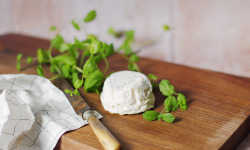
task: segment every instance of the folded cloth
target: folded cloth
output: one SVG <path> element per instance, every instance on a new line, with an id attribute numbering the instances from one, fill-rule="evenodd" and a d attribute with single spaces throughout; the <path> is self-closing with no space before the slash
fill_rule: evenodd
<path id="1" fill-rule="evenodd" d="M 88 123 L 84 120 L 76 114 L 65 95 L 47 79 L 36 75 L 26 75 L 22 74 L 16 75 L 9 75 L 0 75 L 0 150 L 4 150 L 8 149 L 13 150 L 21 149 L 34 150 L 52 150 L 63 133 L 67 131 L 74 130 Z"/>

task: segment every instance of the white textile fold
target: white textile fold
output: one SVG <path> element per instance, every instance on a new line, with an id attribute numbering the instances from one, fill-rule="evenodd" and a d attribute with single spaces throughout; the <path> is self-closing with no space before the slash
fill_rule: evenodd
<path id="1" fill-rule="evenodd" d="M 88 123 L 76 114 L 65 95 L 47 79 L 36 75 L 26 75 L 22 74 L 16 75 L 9 75 L 0 75 L 0 150 L 8 150 L 6 149 L 15 150 L 23 149 L 32 150 L 52 150 L 56 145 L 61 135 L 67 131 L 74 130 Z"/>

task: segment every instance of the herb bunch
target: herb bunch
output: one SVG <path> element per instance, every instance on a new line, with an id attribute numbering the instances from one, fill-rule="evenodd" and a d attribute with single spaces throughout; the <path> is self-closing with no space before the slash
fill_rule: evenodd
<path id="1" fill-rule="evenodd" d="M 43 64 L 46 64 L 50 66 L 50 72 L 57 74 L 49 80 L 52 80 L 61 77 L 71 81 L 74 86 L 75 90 L 73 91 L 66 89 L 65 92 L 71 94 L 80 95 L 78 89 L 83 87 L 86 92 L 93 92 L 100 93 L 100 89 L 105 78 L 105 74 L 109 67 L 109 63 L 107 58 L 117 52 L 121 56 L 128 61 L 128 69 L 134 71 L 141 71 L 136 63 L 140 60 L 136 53 L 132 49 L 132 45 L 134 41 L 134 32 L 133 30 L 117 32 L 113 28 L 109 28 L 108 33 L 112 35 L 117 38 L 122 37 L 126 37 L 123 43 L 116 51 L 114 48 L 112 43 L 108 43 L 98 40 L 98 37 L 92 34 L 87 34 L 83 24 L 90 22 L 94 20 L 96 16 L 96 11 L 92 10 L 87 14 L 81 22 L 77 22 L 73 20 L 71 22 L 72 25 L 77 31 L 84 30 L 86 34 L 86 39 L 81 41 L 75 37 L 73 43 L 65 42 L 63 36 L 58 33 L 55 37 L 50 40 L 50 47 L 47 49 L 38 48 L 36 57 L 27 57 L 27 63 L 37 62 L 37 74 L 44 77 Z M 17 54 L 17 60 L 16 69 L 21 71 L 21 59 L 24 54 Z M 97 64 L 103 60 L 106 66 L 103 72 L 99 69 Z M 52 56 L 52 51 L 57 50 L 60 53 L 56 56 Z M 51 31 L 55 31 L 58 29 L 55 25 L 50 28 Z M 170 30 L 164 24 L 163 29 L 165 31 Z"/>
<path id="2" fill-rule="evenodd" d="M 154 111 L 150 110 L 143 113 L 143 118 L 146 120 L 151 121 L 164 119 L 163 120 L 169 123 L 172 123 L 175 119 L 174 115 L 173 115 L 169 112 L 173 111 L 172 112 L 176 111 L 179 107 L 183 110 L 185 110 L 188 108 L 186 100 L 186 98 L 183 94 L 179 93 L 176 92 L 173 85 L 172 85 L 168 80 L 164 79 L 160 81 L 159 88 L 161 92 L 166 98 L 164 101 L 164 107 L 161 113 Z"/>

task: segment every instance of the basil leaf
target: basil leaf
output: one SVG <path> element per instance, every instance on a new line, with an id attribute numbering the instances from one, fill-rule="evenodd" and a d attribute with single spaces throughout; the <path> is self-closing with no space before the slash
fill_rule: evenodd
<path id="1" fill-rule="evenodd" d="M 57 64 L 59 66 L 63 65 L 64 64 L 70 66 L 72 66 L 76 64 L 77 62 L 73 56 L 69 55 L 65 55 L 67 54 L 63 55 L 59 55 L 54 57 L 52 61 L 52 63 Z"/>
<path id="2" fill-rule="evenodd" d="M 46 63 L 50 62 L 49 56 L 49 52 L 46 50 L 44 50 L 40 48 L 38 48 L 37 51 L 37 59 L 39 60 L 36 60 L 40 63 Z"/>
<path id="3" fill-rule="evenodd" d="M 96 70 L 96 71 L 90 74 L 86 79 L 84 83 L 84 90 L 87 92 L 95 92 L 99 89 L 102 84 L 103 80 L 105 79 L 104 75 L 100 70 Z"/>
<path id="4" fill-rule="evenodd" d="M 179 93 L 177 96 L 178 104 L 181 105 L 186 105 L 186 98 L 183 94 Z"/>
<path id="5" fill-rule="evenodd" d="M 114 50 L 113 44 L 111 42 L 111 44 L 107 46 L 104 52 L 106 57 L 113 55 L 115 51 Z"/>
<path id="6" fill-rule="evenodd" d="M 41 65 L 38 65 L 37 68 L 37 72 L 39 76 L 45 77 L 44 74 L 43 69 Z"/>
<path id="7" fill-rule="evenodd" d="M 93 55 L 97 53 L 101 50 L 102 46 L 102 43 L 96 40 L 93 40 L 90 47 L 90 53 Z"/>
<path id="8" fill-rule="evenodd" d="M 80 94 L 78 90 L 76 88 L 73 93 L 78 96 L 80 96 Z"/>
<path id="9" fill-rule="evenodd" d="M 170 112 L 171 111 L 173 107 L 172 100 L 172 96 L 168 96 L 165 100 L 164 102 L 164 106 L 166 110 L 166 112 Z"/>
<path id="10" fill-rule="evenodd" d="M 74 71 L 72 74 L 72 84 L 74 85 L 77 80 L 79 80 L 78 76 L 78 72 Z"/>
<path id="11" fill-rule="evenodd" d="M 170 96 L 172 97 L 171 100 L 172 106 L 172 110 L 173 112 L 177 110 L 179 106 L 177 101 L 175 97 L 174 96 Z"/>
<path id="12" fill-rule="evenodd" d="M 50 29 L 50 31 L 53 31 L 57 29 L 57 27 L 55 26 L 51 26 Z"/>
<path id="13" fill-rule="evenodd" d="M 189 107 L 186 105 L 180 105 L 180 108 L 184 111 Z"/>
<path id="14" fill-rule="evenodd" d="M 164 31 L 166 31 L 170 30 L 170 27 L 168 25 L 164 25 L 163 28 Z"/>
<path id="15" fill-rule="evenodd" d="M 136 62 L 140 60 L 140 58 L 134 54 L 132 54 L 129 59 L 129 61 L 134 62 Z"/>
<path id="16" fill-rule="evenodd" d="M 153 121 L 157 119 L 159 118 L 157 117 L 161 114 L 160 113 L 155 111 L 150 110 L 145 112 L 144 112 L 142 116 L 143 116 L 144 119 L 149 121 Z"/>
<path id="17" fill-rule="evenodd" d="M 61 70 L 62 74 L 64 78 L 69 78 L 70 76 L 70 67 L 67 65 L 62 65 Z"/>
<path id="18" fill-rule="evenodd" d="M 16 64 L 16 68 L 19 72 L 21 69 L 21 59 L 23 55 L 24 54 L 19 53 L 16 57 L 16 62 L 17 60 Z"/>
<path id="19" fill-rule="evenodd" d="M 80 28 L 78 24 L 73 20 L 71 22 L 73 26 L 76 30 L 80 30 Z"/>
<path id="20" fill-rule="evenodd" d="M 160 82 L 159 86 L 160 90 L 164 96 L 169 96 L 173 94 L 174 92 L 175 94 L 174 86 L 170 84 L 170 82 L 168 80 L 164 79 Z"/>
<path id="21" fill-rule="evenodd" d="M 134 63 L 130 62 L 128 64 L 128 69 L 132 71 L 138 71 L 138 68 Z"/>
<path id="22" fill-rule="evenodd" d="M 70 50 L 71 46 L 71 44 L 65 43 L 61 43 L 59 46 L 58 50 L 62 53 L 66 51 Z"/>
<path id="23" fill-rule="evenodd" d="M 95 59 L 92 57 L 90 57 L 85 63 L 83 67 L 83 71 L 82 76 L 85 78 L 87 78 L 89 74 L 93 73 L 97 68 L 97 65 Z"/>
<path id="24" fill-rule="evenodd" d="M 148 79 L 150 80 L 157 81 L 158 77 L 153 74 L 148 74 Z"/>
<path id="25" fill-rule="evenodd" d="M 175 117 L 170 113 L 166 113 L 162 114 L 162 116 L 163 120 L 169 123 L 172 123 L 175 119 Z"/>
<path id="26" fill-rule="evenodd" d="M 50 44 L 51 42 L 51 46 L 57 49 L 59 49 L 61 44 L 65 42 L 64 41 L 63 37 L 59 34 L 57 34 L 52 40 L 51 38 Z"/>
<path id="27" fill-rule="evenodd" d="M 74 87 L 77 89 L 80 88 L 83 84 L 83 80 L 78 80 L 74 83 Z"/>
<path id="28" fill-rule="evenodd" d="M 161 120 L 162 119 L 162 115 L 161 114 L 158 116 L 158 120 Z"/>
<path id="29" fill-rule="evenodd" d="M 72 91 L 68 89 L 65 89 L 64 92 L 67 93 L 71 93 Z"/>
<path id="30" fill-rule="evenodd" d="M 94 10 L 93 10 L 89 12 L 84 19 L 84 22 L 89 22 L 95 19 L 96 15 L 96 11 Z"/>
<path id="31" fill-rule="evenodd" d="M 27 60 L 27 63 L 31 64 L 33 60 L 31 56 L 27 57 L 26 62 Z"/>

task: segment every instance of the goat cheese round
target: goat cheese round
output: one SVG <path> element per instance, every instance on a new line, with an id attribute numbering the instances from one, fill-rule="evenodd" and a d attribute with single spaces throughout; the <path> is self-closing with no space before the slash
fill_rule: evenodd
<path id="1" fill-rule="evenodd" d="M 113 114 L 118 114 L 122 115 L 129 114 L 135 114 L 149 110 L 149 109 L 154 107 L 155 99 L 154 95 L 152 91 L 152 86 L 150 82 L 147 77 L 143 74 L 138 72 L 130 71 L 120 71 L 110 75 L 105 81 L 104 83 L 103 90 L 101 94 L 101 101 L 104 108 L 106 110 Z"/>

